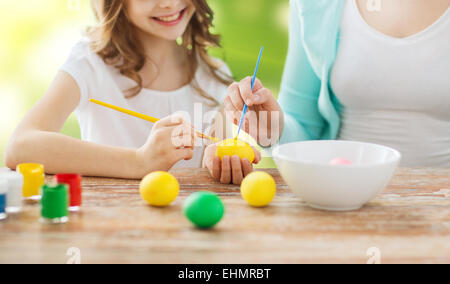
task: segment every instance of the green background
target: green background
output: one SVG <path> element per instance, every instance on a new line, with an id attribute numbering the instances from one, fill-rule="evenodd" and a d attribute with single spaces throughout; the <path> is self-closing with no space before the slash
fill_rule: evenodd
<path id="1" fill-rule="evenodd" d="M 10 136 L 19 121 L 45 92 L 59 68 L 64 62 L 72 47 L 80 37 L 85 27 L 95 23 L 89 0 L 0 0 L 0 9 L 0 86 L 0 166 L 4 166 L 4 152 Z M 220 33 L 222 37 L 222 49 L 211 50 L 212 54 L 226 61 L 230 67 L 237 81 L 253 73 L 260 46 L 264 45 L 265 49 L 258 77 L 277 95 L 286 55 L 288 35 L 289 0 L 208 0 L 215 13 L 215 32 Z M 61 131 L 65 134 L 79 138 L 80 132 L 76 118 L 72 114 Z M 264 161 L 261 166 L 270 166 L 272 162 Z"/>

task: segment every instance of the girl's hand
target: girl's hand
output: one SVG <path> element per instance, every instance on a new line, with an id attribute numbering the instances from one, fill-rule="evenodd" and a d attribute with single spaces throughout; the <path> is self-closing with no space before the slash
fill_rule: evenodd
<path id="1" fill-rule="evenodd" d="M 244 178 L 253 171 L 253 167 L 248 159 L 241 159 L 237 156 L 230 157 L 228 156 L 223 157 L 222 161 L 216 155 L 216 151 L 217 145 L 213 144 L 206 148 L 204 156 L 204 160 L 203 164 L 209 171 L 212 177 L 217 181 L 223 184 L 231 184 L 240 185 Z M 253 148 L 255 155 L 255 159 L 254 164 L 258 164 L 261 160 L 261 155 L 259 151 Z"/>
<path id="2" fill-rule="evenodd" d="M 196 135 L 192 125 L 188 124 L 180 115 L 175 114 L 167 117 L 159 121 L 155 124 L 149 137 L 145 145 L 138 149 L 136 152 L 138 163 L 144 172 L 143 177 L 150 172 L 157 170 L 169 171 L 178 161 L 185 160 L 189 160 L 193 158 Z"/>
<path id="3" fill-rule="evenodd" d="M 249 133 L 261 146 L 269 146 L 277 142 L 280 136 L 284 123 L 284 116 L 281 108 L 269 89 L 263 87 L 259 79 L 256 79 L 253 92 L 251 90 L 251 77 L 247 77 L 238 83 L 234 83 L 229 87 L 227 96 L 224 102 L 226 114 L 232 113 L 231 117 L 234 124 L 239 125 L 240 120 L 244 104 L 248 104 L 249 110 L 246 115 L 242 128 L 245 132 Z M 276 121 L 272 125 L 272 116 Z"/>

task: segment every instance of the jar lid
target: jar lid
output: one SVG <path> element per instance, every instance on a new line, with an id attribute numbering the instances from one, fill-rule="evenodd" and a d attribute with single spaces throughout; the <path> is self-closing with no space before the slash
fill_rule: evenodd
<path id="1" fill-rule="evenodd" d="M 17 171 L 22 173 L 24 176 L 27 175 L 43 175 L 44 173 L 44 166 L 40 164 L 32 163 L 25 163 L 17 166 Z"/>
<path id="2" fill-rule="evenodd" d="M 0 174 L 3 173 L 10 172 L 12 171 L 8 168 L 2 167 L 0 169 Z"/>
<path id="3" fill-rule="evenodd" d="M 20 188 L 23 186 L 23 181 L 24 179 L 22 174 L 14 171 L 4 172 L 0 171 L 0 178 L 2 179 L 6 179 L 9 187 Z"/>

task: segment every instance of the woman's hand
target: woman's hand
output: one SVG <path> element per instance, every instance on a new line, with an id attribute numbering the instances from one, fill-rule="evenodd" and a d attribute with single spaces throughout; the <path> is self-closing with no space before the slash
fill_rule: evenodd
<path id="1" fill-rule="evenodd" d="M 143 175 L 156 170 L 160 170 L 169 171 L 178 161 L 185 160 L 189 160 L 193 158 L 196 135 L 192 125 L 188 124 L 180 115 L 175 114 L 167 117 L 159 121 L 155 124 L 149 137 L 145 145 L 138 149 L 136 152 L 138 163 L 145 173 Z"/>
<path id="2" fill-rule="evenodd" d="M 223 157 L 222 161 L 216 154 L 217 144 L 212 144 L 207 147 L 205 151 L 203 164 L 209 171 L 212 177 L 217 181 L 223 184 L 231 184 L 240 185 L 244 178 L 253 171 L 253 167 L 251 162 L 247 159 L 241 159 L 237 156 L 230 157 L 228 156 Z M 255 159 L 254 164 L 258 164 L 261 160 L 261 155 L 259 151 L 253 148 L 255 155 Z"/>
<path id="3" fill-rule="evenodd" d="M 251 77 L 247 77 L 238 83 L 234 83 L 229 87 L 227 96 L 224 102 L 227 117 L 231 117 L 234 124 L 239 125 L 240 120 L 244 104 L 248 104 L 249 110 L 246 115 L 242 128 L 245 132 L 249 133 L 261 146 L 270 146 L 278 141 L 284 125 L 284 116 L 281 108 L 269 89 L 264 88 L 260 80 L 256 79 L 253 92 L 251 90 Z M 272 117 L 274 120 L 272 123 Z"/>

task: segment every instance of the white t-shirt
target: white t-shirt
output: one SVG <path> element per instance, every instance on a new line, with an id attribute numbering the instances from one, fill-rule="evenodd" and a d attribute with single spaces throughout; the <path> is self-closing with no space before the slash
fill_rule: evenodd
<path id="1" fill-rule="evenodd" d="M 376 143 L 392 147 L 402 152 L 402 166 L 411 167 L 450 167 L 450 9 L 432 25 L 423 31 L 406 38 L 394 38 L 377 31 L 368 25 L 360 14 L 355 0 L 348 0 L 343 15 L 339 50 L 331 75 L 331 85 L 339 101 L 343 104 L 342 123 L 339 140 L 355 140 Z"/>
<path id="2" fill-rule="evenodd" d="M 197 130 L 207 132 L 210 125 L 220 106 L 210 106 L 211 102 L 198 94 L 193 87 L 187 85 L 177 90 L 166 92 L 144 89 L 137 95 L 131 98 L 126 98 L 123 91 L 137 85 L 134 81 L 124 76 L 114 67 L 107 64 L 95 53 L 91 51 L 89 39 L 84 38 L 75 45 L 61 70 L 72 76 L 80 88 L 80 101 L 75 111 L 80 125 L 82 140 L 105 145 L 137 149 L 145 144 L 152 130 L 153 124 L 97 105 L 89 102 L 91 98 L 161 119 L 177 112 L 183 112 Z M 204 63 L 200 63 L 195 77 L 198 84 L 207 94 L 213 97 L 222 105 L 227 93 L 227 86 L 221 83 L 212 76 Z M 189 161 L 181 161 L 174 166 L 180 168 L 200 167 L 204 149 L 203 143 L 199 140 L 195 149 L 194 158 Z M 223 63 L 221 71 L 230 75 L 228 67 Z"/>

